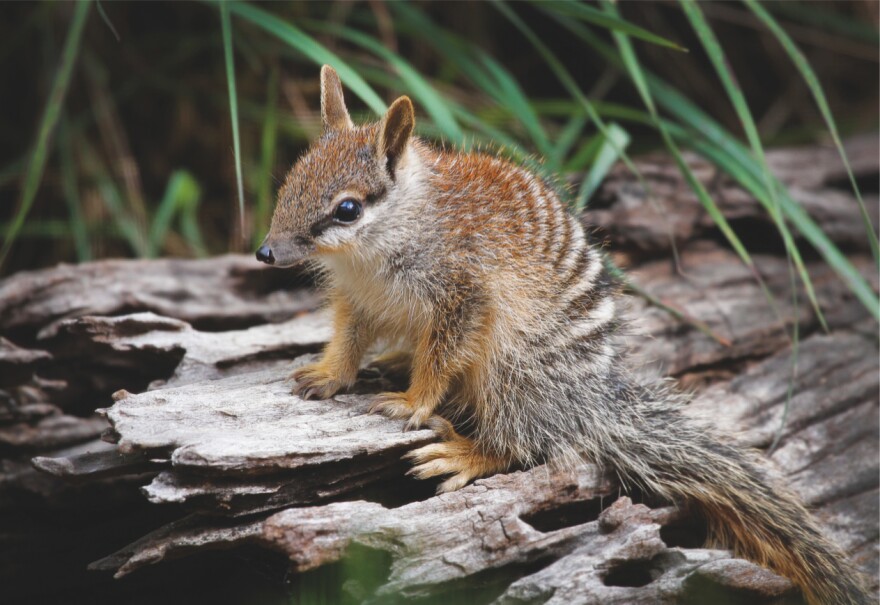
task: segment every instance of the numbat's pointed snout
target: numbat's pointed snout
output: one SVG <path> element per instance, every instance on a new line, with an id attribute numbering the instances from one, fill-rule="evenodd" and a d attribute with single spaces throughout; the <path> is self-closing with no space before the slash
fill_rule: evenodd
<path id="1" fill-rule="evenodd" d="M 270 265 L 275 263 L 275 259 L 273 253 L 270 247 L 266 245 L 262 245 L 256 252 L 256 257 L 259 261 Z"/>

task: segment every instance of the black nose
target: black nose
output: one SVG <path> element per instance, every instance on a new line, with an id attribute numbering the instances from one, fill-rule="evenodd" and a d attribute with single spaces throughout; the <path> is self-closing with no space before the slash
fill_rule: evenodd
<path id="1" fill-rule="evenodd" d="M 266 245 L 262 245 L 256 252 L 256 256 L 257 260 L 267 264 L 274 264 L 275 260 L 271 249 Z"/>

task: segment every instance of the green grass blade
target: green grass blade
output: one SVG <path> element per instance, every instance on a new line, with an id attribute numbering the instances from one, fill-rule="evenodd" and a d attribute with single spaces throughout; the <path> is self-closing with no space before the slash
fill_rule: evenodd
<path id="1" fill-rule="evenodd" d="M 565 164 L 562 172 L 574 172 L 586 169 L 595 159 L 605 139 L 600 132 L 589 138 L 585 141 Z"/>
<path id="2" fill-rule="evenodd" d="M 209 253 L 203 241 L 199 225 L 198 216 L 198 211 L 201 193 L 196 180 L 192 179 L 192 192 L 181 198 L 183 204 L 180 213 L 180 226 L 181 232 L 187 243 L 190 248 L 197 257 L 206 257 Z"/>
<path id="3" fill-rule="evenodd" d="M 764 205 L 783 239 L 790 262 L 793 260 L 817 317 L 822 325 L 827 331 L 827 325 L 815 294 L 811 279 L 806 269 L 779 207 L 777 189 L 769 168 L 757 128 L 744 96 L 729 68 L 721 46 L 696 3 L 692 0 L 679 0 L 683 10 L 715 69 L 742 125 L 754 156 L 763 173 L 764 185 L 769 194 L 770 204 Z M 795 299 L 795 312 L 797 314 L 796 289 L 792 287 L 792 295 Z"/>
<path id="4" fill-rule="evenodd" d="M 569 93 L 583 109 L 592 122 L 599 130 L 610 144 L 614 145 L 614 139 L 610 134 L 608 127 L 595 110 L 594 106 L 585 96 L 570 73 L 552 52 L 512 9 L 500 0 L 495 0 L 492 5 L 508 19 L 529 41 L 542 57 Z M 649 191 L 646 183 L 640 172 L 624 150 L 619 148 L 615 150 L 629 169 L 637 178 L 644 188 Z"/>
<path id="5" fill-rule="evenodd" d="M 436 26 L 422 11 L 410 4 L 399 2 L 390 5 L 399 19 L 403 31 L 420 42 L 426 42 L 432 45 L 444 60 L 451 63 L 466 76 L 476 86 L 499 104 L 524 127 L 538 153 L 548 157 L 553 153 L 553 147 L 531 103 L 513 76 L 498 62 L 482 50 Z"/>
<path id="6" fill-rule="evenodd" d="M 62 53 L 58 72 L 54 80 L 40 123 L 35 145 L 24 178 L 23 186 L 16 213 L 11 225 L 5 234 L 3 246 L 0 250 L 0 267 L 3 264 L 34 202 L 42 177 L 49 154 L 50 140 L 61 115 L 61 111 L 81 43 L 82 33 L 86 23 L 91 3 L 85 0 L 76 4 Z"/>
<path id="7" fill-rule="evenodd" d="M 694 147 L 708 158 L 705 148 L 695 145 L 700 137 L 704 138 L 757 178 L 758 183 L 762 180 L 762 172 L 747 149 L 714 120 L 689 100 L 659 78 L 646 71 L 644 76 L 650 90 L 658 104 L 692 129 L 675 136 L 683 143 Z M 820 253 L 823 257 L 874 317 L 878 317 L 878 299 L 870 286 L 846 258 L 813 222 L 815 229 L 798 224 L 804 218 L 811 220 L 805 213 L 790 213 L 787 209 L 796 204 L 791 198 L 787 190 L 781 183 L 776 183 L 782 210 L 788 219 Z M 560 19 L 551 12 L 545 11 L 601 55 L 609 63 L 622 70 L 627 69 L 616 52 L 581 24 Z M 656 125 L 644 115 L 634 109 L 602 102 L 603 114 L 616 119 L 629 120 L 644 124 Z M 764 203 L 768 202 L 762 186 L 752 194 Z M 670 132 L 675 125 L 661 120 Z"/>
<path id="8" fill-rule="evenodd" d="M 859 205 L 871 249 L 876 263 L 880 264 L 880 251 L 878 251 L 878 238 L 872 224 L 838 132 L 837 126 L 818 78 L 806 58 L 794 42 L 771 15 L 758 3 L 754 0 L 744 0 L 745 3 L 760 21 L 771 31 L 795 65 L 811 92 L 824 120 L 846 170 L 850 183 Z"/>
<path id="9" fill-rule="evenodd" d="M 508 154 L 520 161 L 526 162 L 529 157 L 528 152 L 522 148 L 518 141 L 505 132 L 492 126 L 471 112 L 457 105 L 452 104 L 451 108 L 461 122 L 466 126 L 478 133 L 482 133 L 483 137 L 472 136 L 475 142 Z"/>
<path id="10" fill-rule="evenodd" d="M 691 130 L 661 119 L 664 128 L 681 144 L 686 144 L 729 175 L 741 186 L 763 204 L 769 204 L 769 195 L 764 187 L 762 171 L 746 148 L 739 143 L 726 138 L 714 141 L 715 129 L 724 134 L 719 125 L 703 114 L 684 97 L 678 98 L 674 89 L 667 89 L 661 94 L 652 89 L 656 94 L 658 103 L 679 112 L 704 128 Z M 780 208 L 798 231 L 819 253 L 875 318 L 880 319 L 880 304 L 871 286 L 839 249 L 834 244 L 815 222 L 791 196 L 783 184 L 777 181 Z M 650 114 L 612 103 L 599 103 L 596 108 L 607 118 L 624 120 L 657 127 Z"/>
<path id="11" fill-rule="evenodd" d="M 81 262 L 91 260 L 92 256 L 90 242 L 88 235 L 88 228 L 85 221 L 77 180 L 77 175 L 72 148 L 69 120 L 65 114 L 60 122 L 59 131 L 59 152 L 62 187 L 66 204 L 68 208 L 70 228 L 73 238 L 78 260 Z"/>
<path id="12" fill-rule="evenodd" d="M 730 159 L 728 166 L 737 165 L 759 183 L 763 180 L 763 172 L 747 149 L 740 143 L 728 135 L 721 126 L 678 92 L 657 79 L 650 84 L 659 103 L 703 137 L 712 143 L 713 147 L 698 145 L 698 138 L 692 142 L 699 152 L 715 163 L 718 151 Z M 776 183 L 781 210 L 803 236 L 823 257 L 873 316 L 880 320 L 880 302 L 869 284 L 815 222 L 791 196 L 787 189 L 773 177 Z M 750 191 L 765 207 L 768 203 L 766 193 L 761 185 L 753 186 Z M 713 158 L 713 148 L 717 151 Z"/>
<path id="13" fill-rule="evenodd" d="M 552 148 L 550 154 L 546 156 L 546 161 L 553 170 L 562 171 L 565 160 L 575 145 L 582 136 L 583 132 L 588 120 L 586 116 L 579 112 L 572 114 L 566 124 L 555 137 L 556 143 Z"/>
<path id="14" fill-rule="evenodd" d="M 614 264 L 607 255 L 603 255 L 604 263 L 609 273 L 628 289 L 644 299 L 650 304 L 664 310 L 680 321 L 690 324 L 723 346 L 728 347 L 732 344 L 728 339 L 717 334 L 704 322 L 692 316 L 679 307 L 664 302 L 634 282 L 630 277 Z"/>
<path id="15" fill-rule="evenodd" d="M 587 202 L 607 175 L 620 156 L 619 150 L 625 150 L 631 139 L 630 135 L 616 123 L 609 123 L 608 132 L 611 141 L 603 138 L 594 162 L 587 173 L 580 186 L 575 203 L 575 212 L 580 213 L 585 207 Z"/>
<path id="16" fill-rule="evenodd" d="M 386 111 L 386 105 L 379 96 L 356 71 L 347 62 L 293 25 L 253 5 L 237 1 L 222 2 L 228 5 L 230 12 L 272 34 L 317 64 L 329 64 L 333 66 L 346 86 L 374 112 L 381 115 Z"/>
<path id="17" fill-rule="evenodd" d="M 421 44 L 428 44 L 434 47 L 440 57 L 464 74 L 469 80 L 492 98 L 497 100 L 501 95 L 496 82 L 486 76 L 485 70 L 474 58 L 474 50 L 469 42 L 436 25 L 415 3 L 399 2 L 387 3 L 395 16 L 395 24 L 401 32 L 415 39 Z"/>
<path id="18" fill-rule="evenodd" d="M 92 174 L 100 194 L 100 200 L 111 216 L 120 236 L 127 241 L 132 251 L 139 257 L 146 257 L 148 253 L 147 242 L 137 220 L 130 211 L 129 206 L 125 204 L 123 195 L 118 185 L 114 180 L 110 171 L 93 148 L 84 140 L 80 149 L 80 156 L 88 171 Z"/>
<path id="19" fill-rule="evenodd" d="M 410 64 L 373 37 L 349 28 L 310 21 L 311 28 L 322 32 L 329 33 L 347 40 L 376 55 L 392 66 L 400 78 L 405 88 L 422 106 L 443 134 L 454 143 L 462 143 L 464 135 L 446 101 L 422 75 Z"/>
<path id="20" fill-rule="evenodd" d="M 562 2 L 547 2 L 543 4 L 558 14 L 570 16 L 614 32 L 618 32 L 655 44 L 687 53 L 687 49 L 678 44 L 631 23 L 615 15 L 611 15 L 585 4 L 568 1 Z"/>
<path id="21" fill-rule="evenodd" d="M 109 17 L 106 13 L 100 0 L 96 0 L 96 6 L 97 10 L 102 20 L 111 32 L 115 38 L 117 42 L 121 42 L 121 38 Z"/>
<path id="22" fill-rule="evenodd" d="M 230 110 L 230 117 L 232 129 L 237 190 L 239 206 L 239 216 L 241 237 L 245 239 L 244 228 L 244 194 L 241 153 L 237 93 L 235 78 L 231 25 L 228 2 L 220 2 L 220 8 L 225 65 L 227 79 Z"/>
<path id="23" fill-rule="evenodd" d="M 159 255 L 171 224 L 175 216 L 189 206 L 197 203 L 200 196 L 200 190 L 197 182 L 189 172 L 182 170 L 177 170 L 170 177 L 163 196 L 155 213 L 150 230 L 147 256 L 154 257 Z"/>
<path id="24" fill-rule="evenodd" d="M 523 126 L 529 134 L 538 152 L 545 156 L 552 154 L 552 146 L 532 105 L 513 76 L 496 61 L 486 53 L 480 51 L 480 59 L 490 75 L 498 84 L 498 96 L 495 100 L 503 104 L 506 109 L 521 122 Z"/>
<path id="25" fill-rule="evenodd" d="M 33 221 L 24 225 L 19 232 L 20 239 L 41 239 L 66 240 L 73 237 L 70 227 L 69 220 L 57 219 L 47 220 Z M 0 232 L 7 230 L 11 227 L 12 221 L 8 222 L 0 223 Z M 110 225 L 108 229 L 114 229 Z M 92 232 L 97 231 L 93 228 Z"/>
<path id="26" fill-rule="evenodd" d="M 672 155 L 677 166 L 691 189 L 714 222 L 741 259 L 751 271 L 764 292 L 768 302 L 778 315 L 774 298 L 761 277 L 749 253 L 701 182 L 696 177 L 685 161 L 678 146 L 659 117 L 654 102 L 647 85 L 645 76 L 628 36 L 620 32 L 611 32 L 620 51 L 621 58 L 660 133 L 665 145 Z M 610 2 L 603 2 L 604 9 L 612 13 L 616 10 Z"/>
<path id="27" fill-rule="evenodd" d="M 254 247 L 259 245 L 270 220 L 272 205 L 273 168 L 275 160 L 275 152 L 279 130 L 277 109 L 279 88 L 279 69 L 276 63 L 271 69 L 267 87 L 267 98 L 261 133 L 261 147 L 260 166 L 258 177 L 257 203 L 254 213 L 254 230 L 252 242 Z"/>
<path id="28" fill-rule="evenodd" d="M 868 21 L 861 21 L 853 14 L 846 14 L 827 7 L 824 3 L 799 1 L 788 1 L 786 2 L 767 2 L 768 6 L 775 12 L 802 23 L 837 35 L 842 38 L 866 43 L 876 49 L 880 41 L 880 33 L 875 25 Z"/>

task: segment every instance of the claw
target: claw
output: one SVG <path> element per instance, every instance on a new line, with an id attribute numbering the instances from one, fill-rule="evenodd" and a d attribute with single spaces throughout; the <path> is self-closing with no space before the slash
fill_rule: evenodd
<path id="1" fill-rule="evenodd" d="M 465 486 L 470 481 L 471 477 L 463 473 L 459 473 L 445 481 L 438 486 L 436 492 L 438 495 L 455 491 Z"/>
<path id="2" fill-rule="evenodd" d="M 416 431 L 421 429 L 422 423 L 417 420 L 415 414 L 407 421 L 404 427 L 404 432 L 409 432 Z"/>
<path id="3" fill-rule="evenodd" d="M 393 419 L 403 419 L 411 417 L 412 413 L 412 409 L 405 393 L 397 393 L 391 392 L 377 395 L 375 400 L 370 409 L 370 413 L 381 413 L 386 416 Z"/>
<path id="4" fill-rule="evenodd" d="M 421 479 L 443 476 L 448 476 L 437 489 L 438 494 L 458 490 L 474 479 L 507 469 L 509 465 L 505 460 L 482 453 L 471 439 L 456 434 L 450 424 L 444 420 L 434 420 L 435 416 L 428 420 L 427 424 L 439 432 L 448 430 L 451 437 L 444 441 L 427 445 L 404 454 L 403 458 L 415 464 L 406 474 Z"/>
<path id="5" fill-rule="evenodd" d="M 305 400 L 313 398 L 318 399 L 327 399 L 331 397 L 347 384 L 339 375 L 319 362 L 300 367 L 289 376 L 297 383 L 292 387 L 291 392 Z"/>

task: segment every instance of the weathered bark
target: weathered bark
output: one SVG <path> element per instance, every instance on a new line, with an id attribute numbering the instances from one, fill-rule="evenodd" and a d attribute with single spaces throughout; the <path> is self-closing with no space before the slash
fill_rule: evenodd
<path id="1" fill-rule="evenodd" d="M 615 250 L 637 252 L 640 256 L 669 252 L 674 242 L 680 246 L 692 240 L 717 236 L 717 228 L 693 192 L 683 180 L 676 166 L 667 157 L 645 158 L 638 162 L 639 170 L 650 188 L 647 192 L 624 165 L 619 165 L 612 170 L 585 214 L 586 222 L 599 227 L 613 241 Z M 823 229 L 832 241 L 847 250 L 868 251 L 868 241 L 856 199 L 851 195 L 845 170 L 835 149 L 816 147 L 767 151 L 767 158 L 776 175 L 788 188 L 792 196 Z M 769 215 L 756 199 L 706 161 L 689 154 L 687 160 L 695 175 L 707 185 L 715 201 L 743 240 L 760 250 L 772 245 L 781 251 L 782 242 Z M 848 142 L 849 156 L 856 174 L 876 180 L 880 163 L 880 151 L 875 136 L 866 136 Z M 864 195 L 866 208 L 876 229 L 880 207 L 876 193 Z"/>
<path id="2" fill-rule="evenodd" d="M 0 282 L 0 331 L 30 338 L 40 330 L 51 330 L 55 320 L 86 315 L 116 315 L 139 311 L 151 311 L 167 317 L 178 318 L 204 329 L 218 328 L 227 329 L 283 320 L 314 307 L 317 299 L 313 291 L 303 288 L 305 283 L 301 275 L 291 270 L 273 270 L 254 262 L 250 256 L 228 255 L 204 260 L 165 259 L 161 260 L 109 260 L 79 265 L 62 264 L 50 269 L 22 272 Z"/>
<path id="3" fill-rule="evenodd" d="M 692 549 L 700 526 L 669 534 L 663 544 L 661 527 L 680 527 L 681 515 L 650 513 L 656 525 L 639 529 L 646 537 L 638 539 L 639 548 L 627 547 L 628 533 L 606 535 L 599 512 L 616 498 L 617 491 L 587 466 L 575 477 L 549 474 L 545 468 L 491 478 L 452 494 L 389 509 L 375 502 L 359 501 L 289 509 L 255 525 L 253 521 L 221 529 L 207 519 L 187 524 L 184 530 L 166 529 L 96 564 L 123 573 L 187 552 L 195 539 L 206 545 L 227 546 L 243 541 L 266 542 L 288 553 L 296 569 L 305 570 L 340 559 L 353 544 L 391 554 L 391 573 L 376 595 L 414 596 L 453 589 L 454 582 L 474 581 L 495 570 L 513 568 L 523 575 L 510 589 L 505 599 L 558 590 L 558 602 L 677 602 L 698 594 L 729 591 L 747 593 L 760 602 L 770 602 L 790 592 L 791 585 L 770 573 L 731 558 L 723 552 Z M 798 493 L 811 505 L 831 538 L 843 546 L 863 569 L 871 572 L 877 568 L 878 434 L 878 388 L 876 345 L 861 335 L 842 333 L 836 336 L 814 335 L 800 345 L 799 361 L 802 372 L 796 382 L 782 444 L 770 458 Z M 779 424 L 786 401 L 790 354 L 785 350 L 752 366 L 732 380 L 713 385 L 695 398 L 688 411 L 701 417 L 711 413 L 722 432 L 739 432 L 744 443 L 767 448 Z M 626 590 L 606 583 L 616 568 L 637 578 L 657 578 Z M 164 485 L 164 500 L 197 496 L 176 485 Z M 562 558 L 556 564 L 531 576 L 528 572 L 534 563 Z M 567 546 L 558 552 L 549 545 L 562 540 Z M 234 501 L 241 484 L 227 490 Z M 259 483 L 251 483 L 251 496 L 258 496 Z M 125 408 L 126 398 L 115 404 Z M 571 570 L 581 570 L 572 580 Z M 255 461 L 254 470 L 265 464 Z"/>
<path id="4" fill-rule="evenodd" d="M 345 589 L 359 601 L 385 603 L 429 595 L 455 596 L 478 589 L 484 603 L 696 603 L 735 598 L 759 603 L 797 602 L 792 583 L 720 550 L 701 549 L 702 523 L 688 512 L 649 499 L 635 505 L 589 464 L 570 473 L 539 468 L 487 478 L 452 494 L 432 496 L 438 482 L 408 479 L 402 454 L 435 438 L 431 431 L 402 432 L 402 423 L 367 414 L 373 393 L 399 387 L 399 379 L 365 367 L 353 392 L 318 403 L 290 395 L 290 369 L 312 359 L 330 333 L 326 316 L 314 312 L 319 298 L 291 273 L 264 270 L 246 256 L 199 261 L 110 261 L 18 274 L 0 285 L 0 372 L 0 455 L 0 543 L 24 545 L 35 525 L 16 521 L 34 503 L 62 518 L 66 511 L 100 511 L 99 519 L 138 510 L 140 531 L 120 531 L 94 558 L 132 542 L 93 566 L 122 576 L 140 568 L 216 549 L 254 547 L 283 553 L 298 574 L 361 554 L 388 567 L 366 586 L 351 578 Z M 687 412 L 709 418 L 723 433 L 767 452 L 786 416 L 778 445 L 767 460 L 813 509 L 823 529 L 878 583 L 878 389 L 876 326 L 839 278 L 805 249 L 806 262 L 831 333 L 825 334 L 802 291 L 795 309 L 788 291 L 791 276 L 780 243 L 766 236 L 770 224 L 757 202 L 699 162 L 693 164 L 737 229 L 757 247 L 754 262 L 777 301 L 774 313 L 750 270 L 730 251 L 669 163 L 650 159 L 639 163 L 655 197 L 667 201 L 666 212 L 656 212 L 625 171 L 613 172 L 587 219 L 604 227 L 613 253 L 626 261 L 633 283 L 704 327 L 704 332 L 635 297 L 630 305 L 629 338 L 635 362 L 653 374 L 673 376 L 696 394 Z M 844 178 L 832 149 L 771 152 L 771 165 L 876 289 L 877 277 L 853 198 L 838 188 Z M 42 557 L 53 558 L 53 543 L 70 550 L 89 530 L 39 531 Z M 0 580 L 15 594 L 22 564 L 13 547 L 0 556 Z M 857 174 L 877 173 L 876 144 L 858 140 Z M 792 358 L 789 335 L 796 317 L 801 330 L 796 377 L 787 403 Z M 680 250 L 680 272 L 671 261 L 667 217 Z"/>
<path id="5" fill-rule="evenodd" d="M 0 337 L 0 387 L 11 387 L 27 382 L 35 372 L 42 368 L 51 357 L 47 351 L 24 349 L 4 338 Z"/>

